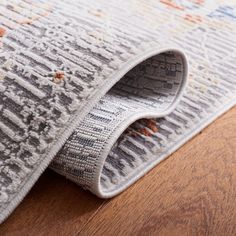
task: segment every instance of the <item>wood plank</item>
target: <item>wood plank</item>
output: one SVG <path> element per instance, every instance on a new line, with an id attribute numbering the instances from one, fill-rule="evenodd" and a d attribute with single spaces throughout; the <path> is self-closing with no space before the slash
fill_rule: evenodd
<path id="1" fill-rule="evenodd" d="M 61 235 L 65 236 L 70 235 L 75 235 L 88 221 L 97 211 L 101 207 L 105 201 L 96 197 L 89 192 L 81 189 L 81 188 L 50 170 L 47 170 L 40 178 L 36 184 L 27 196 L 8 219 L 0 226 L 0 236 L 25 236 L 55 235 Z"/>
<path id="2" fill-rule="evenodd" d="M 235 107 L 172 155 L 155 168 L 144 177 L 122 194 L 111 200 L 101 200 L 89 193 L 82 190 L 74 184 L 51 171 L 46 171 L 29 194 L 5 223 L 0 226 L 0 235 L 74 235 L 178 235 L 236 235 L 236 144 L 236 107 Z"/>

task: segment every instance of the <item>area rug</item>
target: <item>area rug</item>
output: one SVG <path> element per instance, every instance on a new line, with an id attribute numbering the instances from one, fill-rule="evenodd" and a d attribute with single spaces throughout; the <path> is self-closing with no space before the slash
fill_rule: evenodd
<path id="1" fill-rule="evenodd" d="M 105 198 L 113 197 L 123 191 L 201 130 L 236 103 L 236 1 L 173 0 L 130 0 L 124 1 L 62 0 L 0 0 L 0 168 L 0 222 L 6 219 L 24 197 L 43 172 L 48 166 L 57 172 L 100 197 Z"/>

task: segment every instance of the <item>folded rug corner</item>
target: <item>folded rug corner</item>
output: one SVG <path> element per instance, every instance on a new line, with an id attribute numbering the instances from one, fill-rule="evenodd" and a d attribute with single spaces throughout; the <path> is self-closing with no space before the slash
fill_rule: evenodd
<path id="1" fill-rule="evenodd" d="M 145 1 L 132 0 L 124 1 L 120 4 L 116 1 L 48 0 L 1 0 L 0 5 L 0 222 L 4 221 L 21 201 L 39 177 L 48 166 L 57 172 L 100 197 L 105 198 L 113 197 L 124 190 L 220 115 L 236 103 L 236 69 L 235 65 L 236 31 L 235 1 L 227 1 L 227 3 L 207 1 L 203 3 L 184 1 L 157 1 L 153 0 Z"/>

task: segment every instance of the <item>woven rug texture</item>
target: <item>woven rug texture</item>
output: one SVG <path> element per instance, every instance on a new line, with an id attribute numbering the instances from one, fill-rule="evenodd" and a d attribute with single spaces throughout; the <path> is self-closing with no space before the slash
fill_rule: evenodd
<path id="1" fill-rule="evenodd" d="M 236 2 L 219 0 L 129 0 L 125 1 L 61 0 L 0 0 L 0 222 L 4 221 L 22 200 L 43 172 L 48 167 L 102 198 L 108 198 L 119 194 L 222 114 L 236 104 Z"/>

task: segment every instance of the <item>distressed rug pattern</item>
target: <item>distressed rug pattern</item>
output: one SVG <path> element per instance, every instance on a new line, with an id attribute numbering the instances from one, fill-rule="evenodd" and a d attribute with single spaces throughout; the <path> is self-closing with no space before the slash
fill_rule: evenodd
<path id="1" fill-rule="evenodd" d="M 0 222 L 4 220 L 21 201 L 44 170 L 48 166 L 86 189 L 103 198 L 114 196 L 125 189 L 189 139 L 236 103 L 236 4 L 232 1 L 196 1 L 178 0 L 145 1 L 131 0 L 122 2 L 101 0 L 97 1 L 64 1 L 4 0 L 0 2 L 0 169 Z"/>

